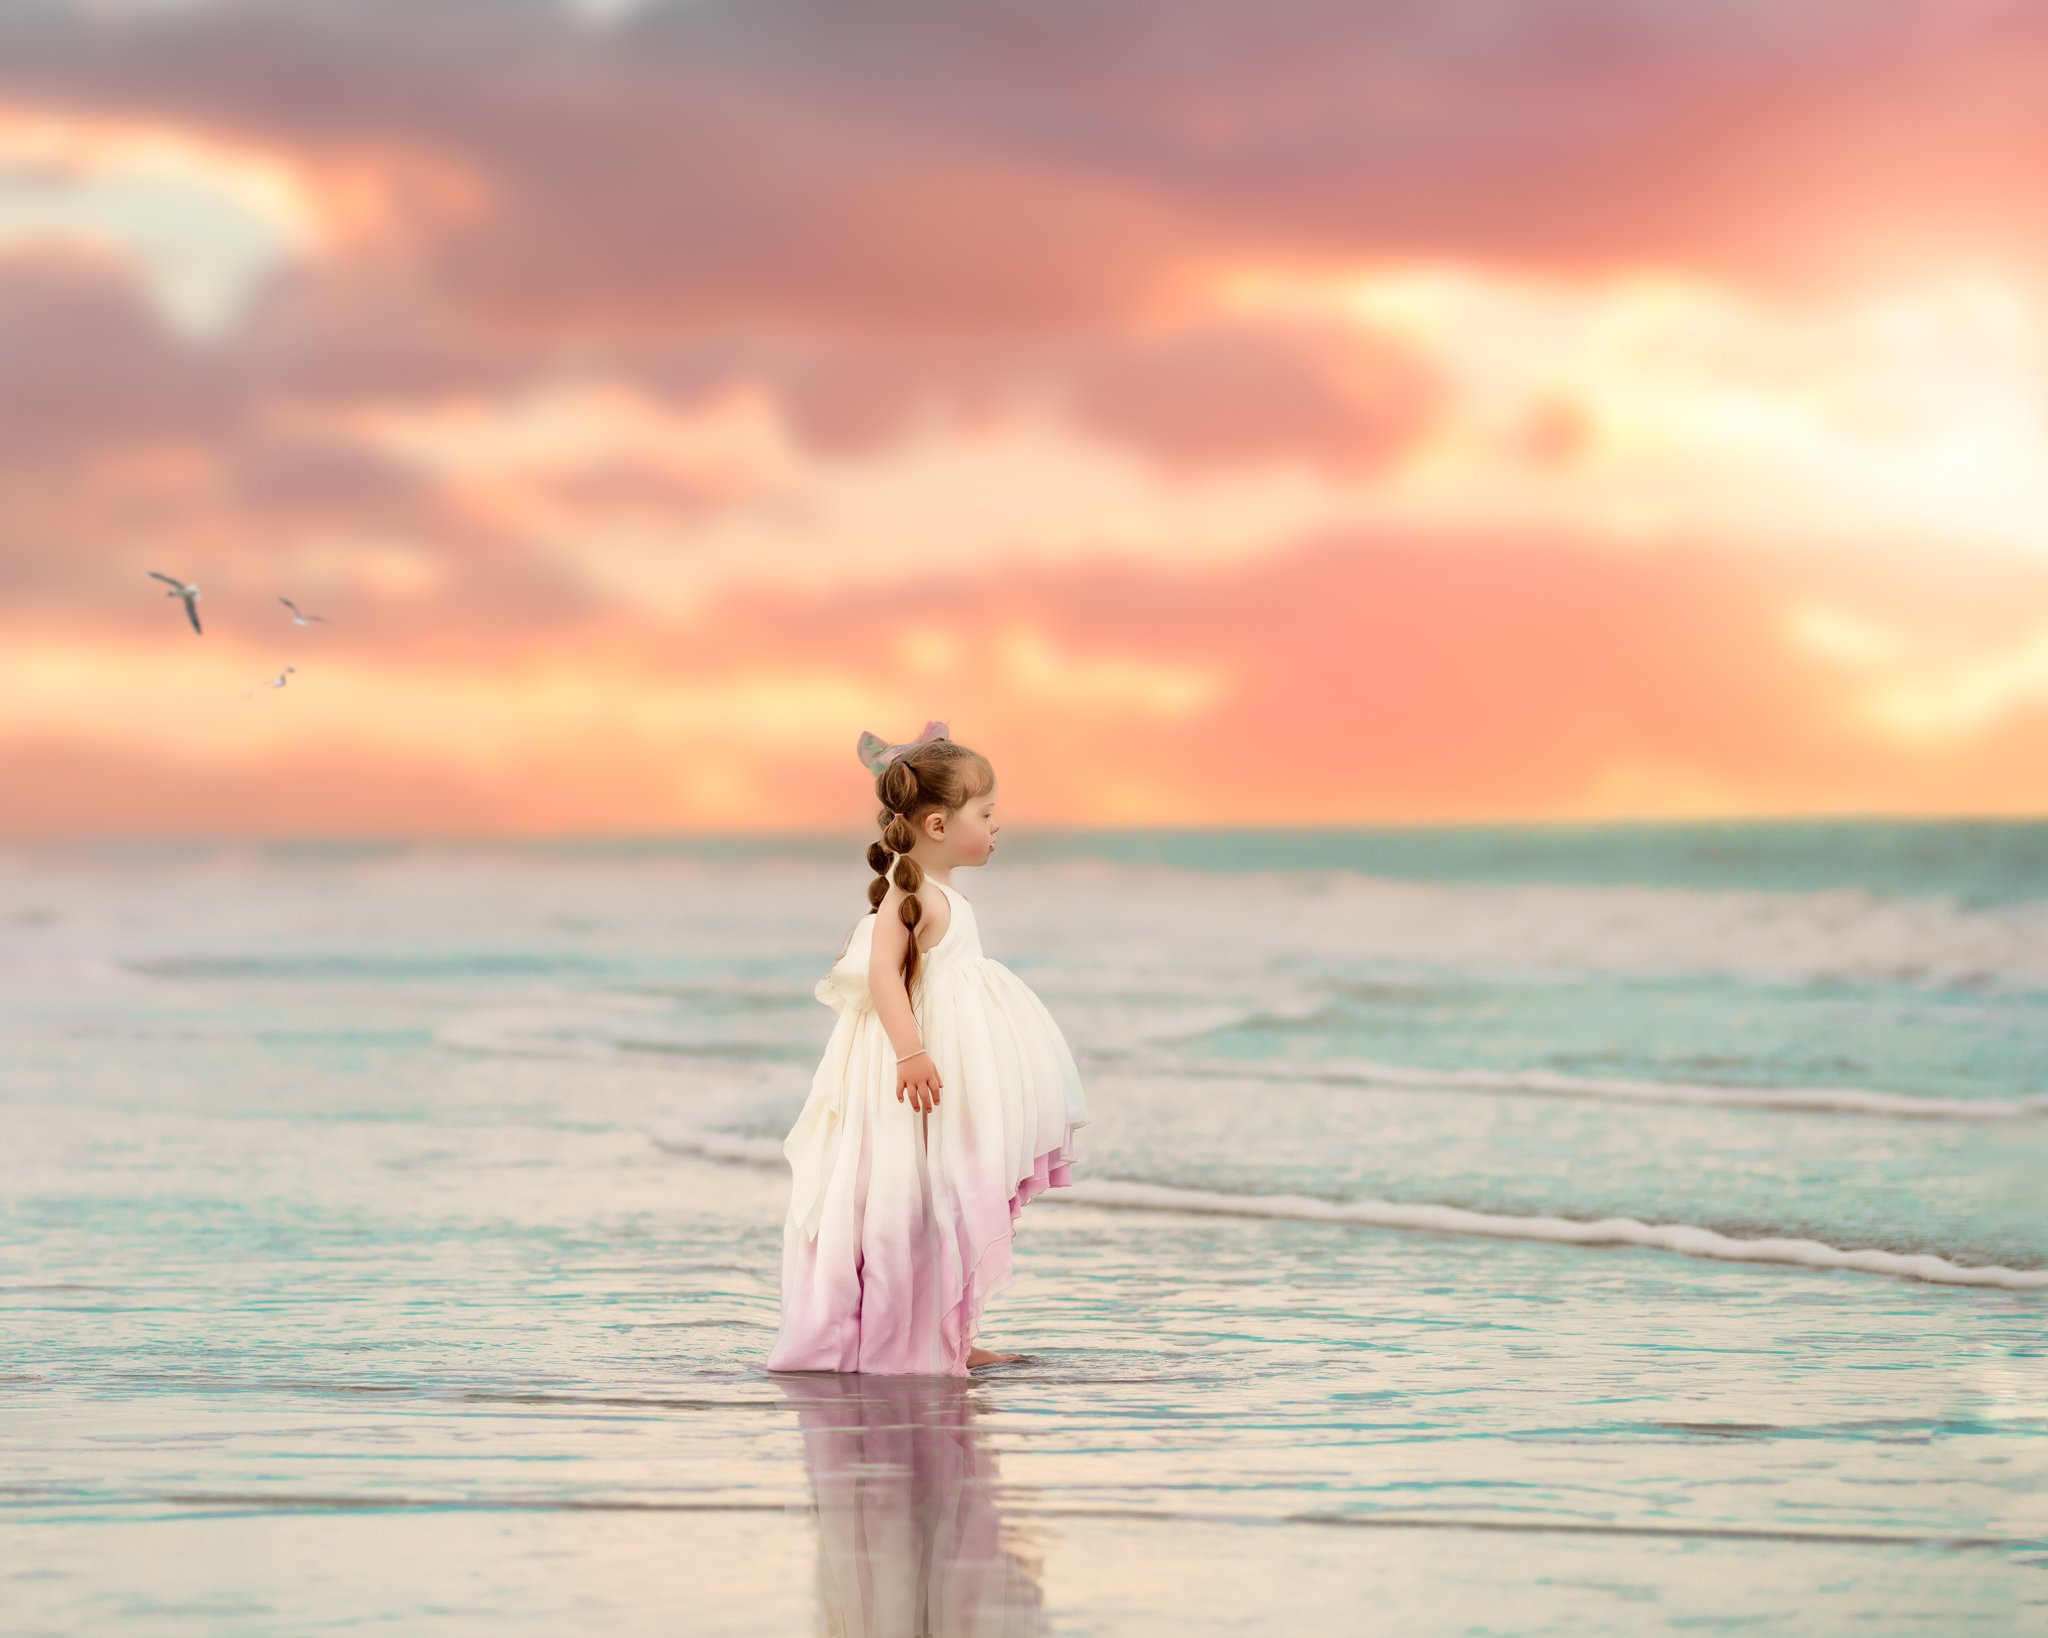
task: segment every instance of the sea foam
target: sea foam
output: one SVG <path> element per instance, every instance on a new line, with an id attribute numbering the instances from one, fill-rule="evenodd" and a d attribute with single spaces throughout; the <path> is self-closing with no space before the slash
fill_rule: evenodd
<path id="1" fill-rule="evenodd" d="M 1584 1221 L 1561 1217 L 1496 1214 L 1436 1204 L 1373 1200 L 1331 1201 L 1303 1196 L 1238 1194 L 1132 1181 L 1085 1179 L 1038 1197 L 1046 1201 L 1116 1210 L 1306 1221 L 1598 1248 L 1635 1246 L 1711 1260 L 1879 1274 L 1934 1284 L 2017 1290 L 2048 1290 L 2048 1271 L 1962 1264 L 1938 1255 L 1897 1253 L 1873 1248 L 1847 1249 L 1808 1239 L 1731 1237 L 1697 1225 L 1648 1223 L 1625 1217 Z M 757 1122 L 772 1110 L 788 1111 L 788 1093 L 779 1089 L 770 1096 L 720 1101 L 655 1121 L 648 1130 L 655 1143 L 668 1150 L 724 1161 L 772 1168 L 786 1164 L 780 1139 L 719 1131 L 718 1125 Z"/>
<path id="2" fill-rule="evenodd" d="M 1443 1070 L 1349 1060 L 1315 1062 L 1179 1060 L 1130 1067 L 1143 1074 L 1302 1082 L 1495 1093 L 1523 1093 L 1556 1097 L 1848 1114 L 1902 1119 L 1977 1122 L 2037 1118 L 2048 1114 L 2048 1097 L 2037 1096 L 2006 1101 L 1915 1096 L 1844 1087 L 1741 1087 L 1711 1084 L 1577 1076 L 1538 1070 Z"/>
<path id="3" fill-rule="evenodd" d="M 1301 1220 L 1594 1247 L 1639 1246 L 1715 1260 L 1849 1270 L 1903 1277 L 1931 1283 L 2021 1290 L 2048 1289 L 2048 1272 L 1961 1264 L 1933 1254 L 1903 1254 L 1874 1249 L 1842 1249 L 1814 1240 L 1771 1238 L 1741 1239 L 1689 1224 L 1647 1224 L 1631 1218 L 1608 1218 L 1589 1222 L 1550 1216 L 1511 1216 L 1437 1205 L 1365 1200 L 1334 1202 L 1293 1195 L 1247 1196 L 1130 1182 L 1084 1180 L 1044 1198 L 1103 1208 Z"/>

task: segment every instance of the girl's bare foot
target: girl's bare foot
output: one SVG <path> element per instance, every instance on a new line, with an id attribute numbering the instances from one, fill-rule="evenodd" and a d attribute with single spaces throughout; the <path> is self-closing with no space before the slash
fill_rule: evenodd
<path id="1" fill-rule="evenodd" d="M 993 1364 L 1021 1362 L 1024 1356 L 1015 1354 L 1000 1354 L 977 1347 L 971 1347 L 966 1360 L 966 1367 L 971 1370 L 984 1366 Z"/>

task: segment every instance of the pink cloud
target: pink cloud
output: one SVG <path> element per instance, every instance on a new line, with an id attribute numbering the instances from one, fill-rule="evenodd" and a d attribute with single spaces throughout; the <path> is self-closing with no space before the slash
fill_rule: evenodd
<path id="1" fill-rule="evenodd" d="M 1789 546 L 1748 514 L 1709 511 L 1723 468 L 1627 467 L 1611 491 L 1562 487 L 1616 446 L 1691 435 L 1668 399 L 1593 402 L 1569 379 L 1493 423 L 1461 408 L 1442 340 L 1316 312 L 1219 306 L 1227 275 L 1277 271 L 1324 290 L 1411 258 L 1505 287 L 1537 268 L 1574 287 L 1651 266 L 1715 292 L 1862 287 L 1916 263 L 1983 260 L 2032 291 L 2048 278 L 2048 112 L 2035 93 L 2048 19 L 2020 2 L 1677 6 L 1641 0 L 989 6 L 861 0 L 830 8 L 765 0 L 649 9 L 602 30 L 540 0 L 180 8 L 121 19 L 52 1 L 0 14 L 0 104 L 79 130 L 185 132 L 188 153 L 306 183 L 320 232 L 253 284 L 233 323 L 205 340 L 175 333 L 120 261 L 16 245 L 0 258 L 0 562 L 10 585 L 6 647 L 94 675 L 65 709 L 17 698 L 0 721 L 0 828 L 551 829 L 746 823 L 720 790 L 775 789 L 805 824 L 859 817 L 841 766 L 856 704 L 981 724 L 1027 817 L 1276 821 L 1777 808 L 2012 808 L 2048 800 L 2025 745 L 2040 726 L 2029 635 L 2006 618 L 2045 590 L 2027 560 L 1975 555 L 1964 569 Z M 155 680 L 205 701 L 269 652 L 275 595 L 317 595 L 358 685 L 391 720 L 346 723 L 317 762 L 224 718 L 212 761 L 161 751 L 126 727 Z M 597 426 L 617 447 L 536 478 L 505 454 L 456 472 L 363 429 L 501 424 L 579 391 L 638 407 Z M 1750 391 L 1828 328 L 1766 322 L 1760 364 L 1698 419 L 1779 443 L 1819 472 L 1869 470 L 1869 447 L 1821 436 L 1863 356 L 1834 365 L 1804 419 Z M 751 394 L 786 445 L 789 479 L 747 492 L 781 534 L 718 536 L 730 496 L 669 449 L 709 407 Z M 144 569 L 199 576 L 232 663 L 172 645 Z M 519 712 L 538 713 L 526 758 L 436 758 L 406 702 L 433 689 L 470 745 L 511 743 Z M 1324 506 L 1435 461 L 1454 502 L 1438 515 Z M 1656 550 L 1619 551 L 1592 538 L 1653 485 Z M 648 573 L 724 553 L 730 571 L 665 593 Z M 965 526 L 1056 491 L 1010 542 Z M 692 731 L 711 734 L 704 783 L 674 761 Z M 1995 638 L 2001 661 L 1971 669 L 1950 650 Z M 973 490 L 968 458 L 1021 470 Z M 935 427 L 952 440 L 926 468 L 911 461 Z M 1910 744 L 1885 722 L 1950 725 Z M 1938 438 L 1923 488 L 1944 505 Z"/>

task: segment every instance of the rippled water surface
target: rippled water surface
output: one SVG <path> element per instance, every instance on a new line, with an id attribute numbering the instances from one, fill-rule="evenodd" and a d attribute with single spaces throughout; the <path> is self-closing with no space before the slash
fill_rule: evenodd
<path id="1" fill-rule="evenodd" d="M 861 904 L 862 868 L 820 848 L 53 852 L 0 858 L 0 1070 L 5 1132 L 0 1478 L 13 1550 L 0 1565 L 0 1633 L 315 1634 L 371 1625 L 452 1633 L 2006 1633 L 2048 1626 L 2047 926 L 2028 833 L 2005 828 L 1987 849 L 1877 829 L 1853 846 L 1631 833 L 1602 873 L 1536 841 L 1416 840 L 1380 860 L 1217 840 L 1051 846 L 968 879 L 991 952 L 1026 974 L 1070 1031 L 1095 1105 L 1081 1174 L 1166 1210 L 1034 1203 L 988 1337 L 1032 1356 L 973 1384 L 767 1376 L 785 1181 L 770 1162 L 831 1017 L 809 994 Z M 1543 1224 L 1613 1218 L 1810 1247 L 1774 1264 L 1548 1239 Z M 1455 1209 L 1478 1229 L 1437 1235 L 1291 1217 L 1286 1201 Z M 1869 1247 L 1923 1260 L 1933 1279 L 1898 1279 L 1828 1262 Z"/>

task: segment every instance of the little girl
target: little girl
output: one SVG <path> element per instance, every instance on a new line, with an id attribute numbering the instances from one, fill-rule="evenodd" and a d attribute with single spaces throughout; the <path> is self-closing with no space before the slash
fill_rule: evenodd
<path id="1" fill-rule="evenodd" d="M 807 1102 L 784 1146 L 795 1176 L 784 1244 L 782 1318 L 769 1369 L 963 1376 L 977 1366 L 1015 1360 L 974 1346 L 987 1298 L 1010 1286 L 1013 1222 L 1032 1195 L 1069 1182 L 1073 1131 L 1088 1119 L 1077 1069 L 1059 1029 L 1031 989 L 981 951 L 972 908 L 950 883 L 955 868 L 985 864 L 996 844 L 995 775 L 986 758 L 947 739 L 945 724 L 933 723 L 910 745 L 892 747 L 863 734 L 860 758 L 875 774 L 883 839 L 869 848 L 871 908 L 816 995 L 840 1014 Z"/>

